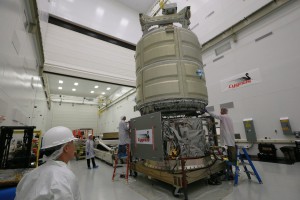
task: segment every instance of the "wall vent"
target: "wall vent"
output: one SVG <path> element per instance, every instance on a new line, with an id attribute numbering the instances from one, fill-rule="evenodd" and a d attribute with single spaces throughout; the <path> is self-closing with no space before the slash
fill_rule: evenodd
<path id="1" fill-rule="evenodd" d="M 230 102 L 226 103 L 220 104 L 220 108 L 234 108 L 234 103 L 233 102 Z"/>
<path id="2" fill-rule="evenodd" d="M 210 13 L 205 17 L 206 19 L 210 17 L 210 16 L 214 14 L 214 11 L 213 11 Z"/>
<path id="3" fill-rule="evenodd" d="M 219 60 L 224 58 L 224 56 L 221 56 L 217 58 L 212 61 L 215 62 Z"/>
<path id="4" fill-rule="evenodd" d="M 210 112 L 214 112 L 214 106 L 210 106 L 206 107 L 206 110 Z"/>
<path id="5" fill-rule="evenodd" d="M 217 56 L 231 49 L 231 45 L 230 42 L 228 42 L 219 47 L 215 49 L 215 52 L 216 56 Z"/>
<path id="6" fill-rule="evenodd" d="M 257 42 L 273 34 L 273 32 L 270 32 L 266 34 L 259 37 L 255 39 L 255 42 Z"/>

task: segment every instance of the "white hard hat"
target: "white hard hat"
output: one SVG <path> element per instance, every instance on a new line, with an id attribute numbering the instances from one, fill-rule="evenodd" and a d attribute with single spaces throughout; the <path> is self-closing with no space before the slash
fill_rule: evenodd
<path id="1" fill-rule="evenodd" d="M 68 128 L 60 126 L 56 127 L 54 127 L 48 130 L 43 136 L 42 145 L 41 149 L 45 149 L 53 147 L 64 144 L 71 141 L 76 139 L 73 135 L 71 130 Z"/>

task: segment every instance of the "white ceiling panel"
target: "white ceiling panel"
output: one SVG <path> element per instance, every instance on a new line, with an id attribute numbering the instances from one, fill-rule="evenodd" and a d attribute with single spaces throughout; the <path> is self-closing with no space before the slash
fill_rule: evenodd
<path id="1" fill-rule="evenodd" d="M 105 83 L 76 78 L 58 75 L 51 74 L 47 74 L 50 92 L 52 94 L 60 94 L 72 96 L 86 97 L 95 98 L 99 96 L 109 96 L 115 92 L 120 86 L 107 83 Z M 59 81 L 63 81 L 63 83 L 59 83 Z M 73 84 L 78 83 L 78 86 Z M 63 89 L 58 89 L 58 87 L 60 87 Z M 108 91 L 107 88 L 111 88 Z M 72 89 L 76 89 L 73 92 Z M 91 91 L 95 91 L 92 94 Z M 106 94 L 101 94 L 104 92 Z M 97 88 L 94 87 L 97 86 Z"/>
<path id="2" fill-rule="evenodd" d="M 130 87 L 122 86 L 114 84 L 101 82 L 72 77 L 65 76 L 61 75 L 47 73 L 46 76 L 49 87 L 51 99 L 52 101 L 56 101 L 70 103 L 77 103 L 98 104 L 100 99 L 104 100 L 108 99 L 112 101 L 121 96 L 125 94 L 133 88 Z"/>
<path id="3" fill-rule="evenodd" d="M 159 0 L 116 0 L 119 2 L 139 12 L 140 13 L 145 13 Z"/>

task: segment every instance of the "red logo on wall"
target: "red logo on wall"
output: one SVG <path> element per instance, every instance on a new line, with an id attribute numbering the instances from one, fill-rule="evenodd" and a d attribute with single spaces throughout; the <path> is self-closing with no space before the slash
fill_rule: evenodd
<path id="1" fill-rule="evenodd" d="M 251 76 L 250 78 L 249 73 L 246 73 L 245 76 L 243 76 L 232 81 L 233 82 L 235 83 L 233 83 L 228 85 L 228 88 L 233 89 L 233 88 L 237 88 L 243 85 L 245 85 L 251 83 Z"/>

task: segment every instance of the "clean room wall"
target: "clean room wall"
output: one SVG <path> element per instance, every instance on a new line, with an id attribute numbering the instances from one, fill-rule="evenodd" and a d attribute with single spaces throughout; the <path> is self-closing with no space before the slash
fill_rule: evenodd
<path id="1" fill-rule="evenodd" d="M 127 119 L 125 120 L 128 121 L 132 118 L 140 116 L 140 114 L 138 111 L 134 112 L 134 106 L 136 105 L 135 101 L 135 97 L 136 93 L 132 94 L 121 101 L 108 108 L 103 112 L 100 114 L 99 119 L 99 123 L 100 133 L 111 132 L 118 132 L 118 126 L 121 119 L 120 119 L 122 115 L 125 115 Z"/>
<path id="2" fill-rule="evenodd" d="M 289 117 L 291 126 L 293 131 L 300 131 L 300 126 L 299 122 L 300 114 L 300 108 L 298 104 L 300 100 L 300 85 L 298 77 L 300 72 L 299 64 L 300 60 L 299 54 L 300 50 L 300 44 L 299 40 L 300 30 L 300 1 L 295 1 L 257 23 L 249 27 L 237 35 L 237 43 L 229 39 L 218 45 L 203 54 L 204 69 L 206 74 L 209 102 L 209 106 L 214 106 L 216 114 L 220 112 L 220 104 L 233 102 L 234 108 L 229 110 L 234 122 L 235 132 L 241 134 L 242 139 L 246 139 L 245 132 L 243 126 L 243 119 L 248 118 L 253 118 L 256 134 L 258 140 L 268 138 L 266 141 L 274 142 L 283 141 L 293 141 L 295 137 L 290 135 L 284 135 L 279 120 L 282 117 Z M 223 91 L 221 81 L 240 74 L 244 74 L 250 71 L 251 77 L 251 70 L 257 70 L 259 82 L 244 87 Z M 232 48 L 217 57 L 214 50 L 226 42 L 230 42 Z M 254 155 L 258 152 L 256 144 L 249 152 Z M 256 42 L 256 39 L 271 32 L 272 34 Z M 224 56 L 222 59 L 216 60 L 214 59 Z M 281 144 L 276 146 L 279 147 L 287 144 Z M 277 151 L 280 156 L 282 156 L 281 152 Z"/>
<path id="3" fill-rule="evenodd" d="M 171 2 L 176 2 L 179 10 L 186 6 L 191 6 L 191 23 L 190 27 L 195 34 L 197 35 L 200 42 L 202 44 L 206 42 L 227 29 L 238 22 L 257 10 L 264 6 L 273 0 L 253 0 L 249 1 L 245 0 L 213 0 L 208 1 L 190 0 L 188 1 L 174 0 Z"/>
<path id="4" fill-rule="evenodd" d="M 47 38 L 45 46 L 45 71 L 74 76 L 97 80 L 132 86 L 135 86 L 135 70 L 134 51 L 126 48 L 122 47 L 85 35 L 61 27 L 50 24 L 48 26 Z"/>
<path id="5" fill-rule="evenodd" d="M 57 102 L 52 102 L 51 105 L 52 105 L 51 109 L 48 114 L 49 115 L 47 123 L 47 128 L 49 128 L 57 126 L 64 126 L 69 128 L 72 130 L 83 128 L 92 128 L 94 131 L 94 135 L 98 135 L 99 131 L 98 124 L 98 107 L 94 105 L 70 104 L 72 103 L 61 103 L 61 105 Z"/>
<path id="6" fill-rule="evenodd" d="M 47 107 L 41 81 L 38 75 L 39 66 L 37 53 L 35 44 L 33 40 L 33 35 L 25 30 L 25 26 L 27 19 L 28 13 L 26 9 L 24 1 L 12 0 L 0 1 L 0 24 L 2 28 L 0 30 L 0 87 L 0 115 L 5 116 L 6 120 L 1 125 L 19 126 L 20 125 L 31 125 L 36 126 L 38 130 L 44 130 L 44 114 L 47 109 Z"/>

